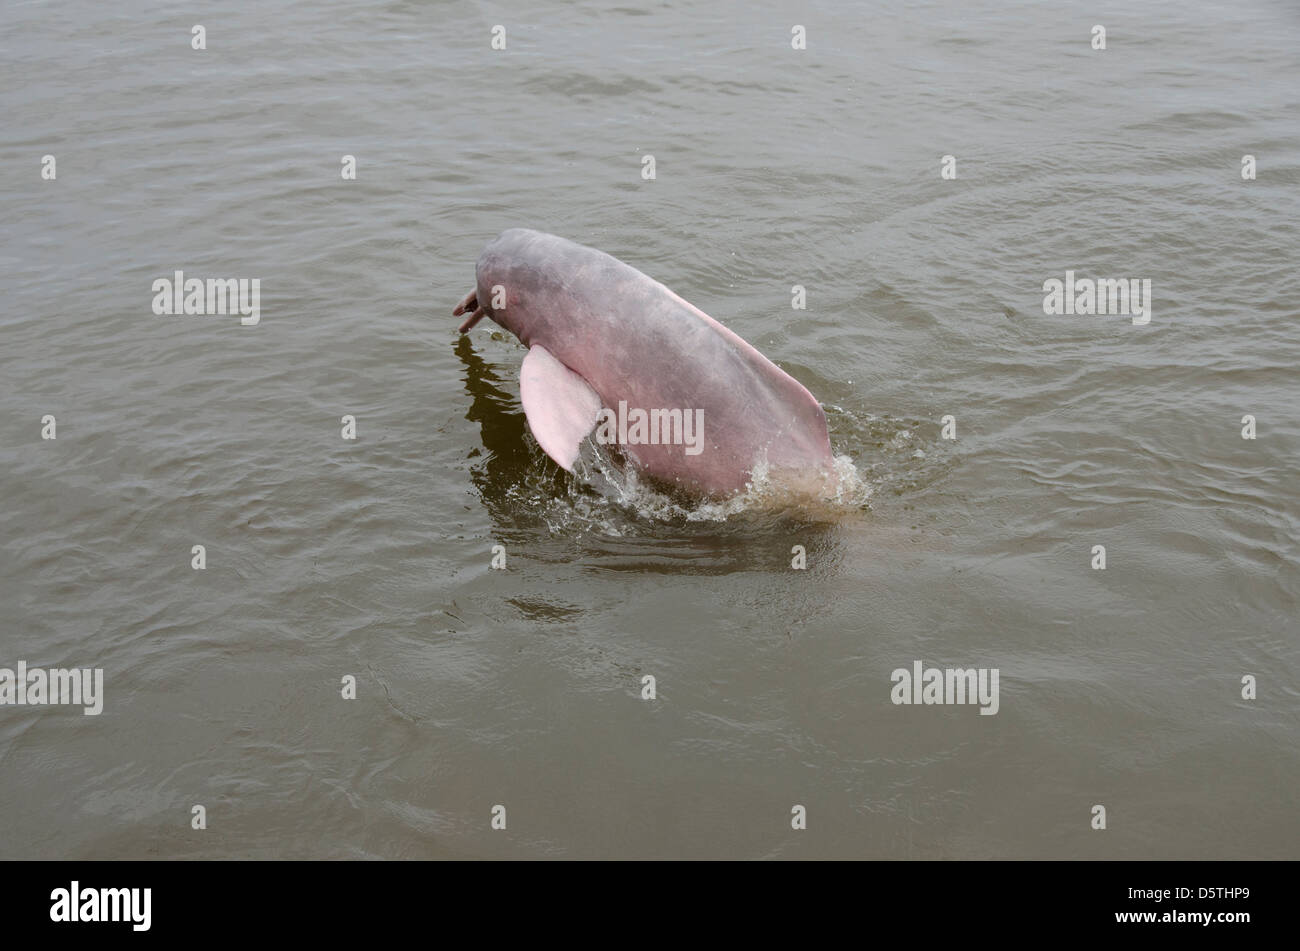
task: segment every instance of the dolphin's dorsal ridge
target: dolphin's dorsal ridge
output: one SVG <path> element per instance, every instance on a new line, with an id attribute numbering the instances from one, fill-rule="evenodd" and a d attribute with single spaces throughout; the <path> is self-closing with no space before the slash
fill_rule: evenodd
<path id="1" fill-rule="evenodd" d="M 601 406 L 600 398 L 584 378 L 567 367 L 543 347 L 534 344 L 522 362 L 520 378 L 521 401 L 532 433 L 543 450 L 564 469 L 571 471 L 582 442 L 595 427 Z"/>

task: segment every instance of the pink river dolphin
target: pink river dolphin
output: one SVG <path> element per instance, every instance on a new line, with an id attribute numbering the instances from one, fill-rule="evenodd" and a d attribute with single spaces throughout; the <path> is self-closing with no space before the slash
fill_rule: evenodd
<path id="1" fill-rule="evenodd" d="M 548 233 L 510 228 L 487 245 L 476 263 L 476 287 L 455 307 L 454 316 L 469 313 L 458 329 L 464 334 L 486 315 L 529 347 L 521 368 L 519 393 L 528 424 L 540 447 L 562 467 L 571 472 L 583 441 L 594 432 L 597 443 L 612 443 L 636 469 L 656 480 L 697 495 L 724 497 L 745 489 L 760 464 L 772 478 L 805 485 L 820 485 L 832 475 L 833 459 L 824 411 L 809 391 L 742 338 L 644 273 L 605 253 Z"/>

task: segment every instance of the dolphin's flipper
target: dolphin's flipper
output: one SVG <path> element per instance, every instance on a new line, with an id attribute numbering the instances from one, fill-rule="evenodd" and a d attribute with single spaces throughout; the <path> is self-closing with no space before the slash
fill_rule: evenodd
<path id="1" fill-rule="evenodd" d="M 584 378 L 568 368 L 543 347 L 534 344 L 523 360 L 520 377 L 521 400 L 532 433 L 543 450 L 564 469 L 571 471 L 582 441 L 594 429 L 601 406 L 600 398 Z"/>

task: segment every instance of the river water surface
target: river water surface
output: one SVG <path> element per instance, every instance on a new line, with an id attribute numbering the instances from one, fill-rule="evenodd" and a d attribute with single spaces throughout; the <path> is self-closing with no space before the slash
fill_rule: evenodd
<path id="1" fill-rule="evenodd" d="M 104 669 L 104 710 L 0 705 L 0 857 L 465 857 L 1294 858 L 1300 855 L 1300 661 L 1297 648 L 1300 398 L 1300 13 L 1287 3 L 613 3 L 276 2 L 178 7 L 83 2 L 6 4 L 0 14 L 0 276 L 0 664 Z M 823 401 L 835 451 L 853 461 L 861 490 L 829 512 L 766 505 L 682 506 L 595 471 L 568 476 L 533 444 L 517 398 L 521 346 L 486 322 L 461 339 L 450 314 L 486 241 L 514 225 L 547 230 L 604 250 L 657 278 L 752 342 Z M 260 317 L 154 315 L 152 281 L 174 273 L 261 280 Z M 1078 276 L 1151 280 L 1152 319 L 1044 314 L 1044 281 Z M 914 665 L 998 669 L 1000 707 L 892 704 L 891 672 Z"/>

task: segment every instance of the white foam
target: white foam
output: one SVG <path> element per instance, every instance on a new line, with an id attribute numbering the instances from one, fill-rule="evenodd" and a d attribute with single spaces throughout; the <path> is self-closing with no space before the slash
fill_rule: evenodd
<path id="1" fill-rule="evenodd" d="M 575 471 L 585 482 L 607 490 L 611 502 L 634 511 L 638 517 L 665 522 L 722 522 L 746 512 L 793 512 L 819 518 L 834 518 L 852 511 L 859 511 L 868 505 L 873 489 L 847 455 L 836 455 L 831 471 L 804 473 L 772 472 L 766 462 L 755 463 L 750 481 L 742 491 L 723 499 L 686 500 L 670 496 L 640 479 L 631 467 L 620 469 L 599 451 L 594 461 L 581 460 Z"/>

